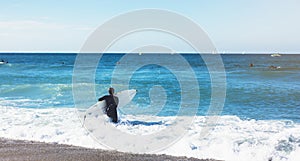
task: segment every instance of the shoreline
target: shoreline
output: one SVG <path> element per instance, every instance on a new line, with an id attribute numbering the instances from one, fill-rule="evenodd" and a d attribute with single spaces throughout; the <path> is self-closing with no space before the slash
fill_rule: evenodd
<path id="1" fill-rule="evenodd" d="M 124 161 L 128 160 L 133 161 L 157 161 L 162 160 L 175 161 L 179 160 L 184 161 L 218 161 L 213 159 L 202 159 L 183 157 L 179 157 L 161 154 L 137 154 L 106 150 L 97 149 L 93 149 L 75 146 L 53 143 L 48 143 L 32 141 L 18 140 L 13 140 L 4 138 L 0 138 L 0 152 L 1 160 L 42 160 L 46 161 L 59 160 L 87 160 L 94 161 L 92 160 L 115 161 Z"/>

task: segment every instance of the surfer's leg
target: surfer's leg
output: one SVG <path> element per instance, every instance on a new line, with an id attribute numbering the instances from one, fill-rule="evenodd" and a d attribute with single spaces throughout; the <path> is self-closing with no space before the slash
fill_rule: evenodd
<path id="1" fill-rule="evenodd" d="M 117 123 L 118 121 L 117 111 L 116 108 L 113 108 L 112 113 L 111 112 L 112 116 L 111 114 L 112 122 Z"/>

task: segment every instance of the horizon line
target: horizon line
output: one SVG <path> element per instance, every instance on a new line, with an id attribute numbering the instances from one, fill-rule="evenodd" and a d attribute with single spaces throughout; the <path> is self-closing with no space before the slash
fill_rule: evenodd
<path id="1" fill-rule="evenodd" d="M 0 51 L 0 54 L 30 54 L 28 53 L 35 54 L 81 54 L 99 54 L 101 53 L 95 52 L 87 52 L 69 51 Z M 300 52 L 204 52 L 200 54 L 299 54 L 300 54 Z M 113 51 L 109 52 L 105 52 L 101 54 L 198 54 L 200 53 L 194 52 L 154 52 L 136 52 L 132 53 L 116 51 Z"/>

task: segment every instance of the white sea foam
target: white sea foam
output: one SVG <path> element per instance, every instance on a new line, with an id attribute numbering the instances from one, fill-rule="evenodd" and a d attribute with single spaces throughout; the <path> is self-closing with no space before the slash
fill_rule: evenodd
<path id="1" fill-rule="evenodd" d="M 83 127 L 82 129 L 81 123 L 78 118 L 76 110 L 68 108 L 62 109 L 40 109 L 10 108 L 6 107 L 6 109 L 2 108 L 1 122 L 0 133 L 0 137 L 3 137 L 13 139 L 31 140 L 47 142 L 53 142 L 67 144 L 76 145 L 86 147 L 97 148 L 101 148 L 89 135 L 89 134 Z"/>
<path id="2" fill-rule="evenodd" d="M 169 147 L 156 153 L 201 158 L 209 158 L 222 159 L 228 161 L 248 161 L 253 160 L 260 161 L 264 161 L 272 158 L 273 161 L 295 161 L 300 160 L 299 154 L 300 150 L 300 124 L 289 121 L 282 121 L 242 120 L 235 116 L 221 116 L 217 124 L 209 126 L 211 129 L 210 133 L 204 137 L 200 137 L 200 132 L 205 124 L 205 117 L 196 116 L 193 125 L 189 128 L 186 134 L 175 143 Z M 53 142 L 80 146 L 85 147 L 106 149 L 106 147 L 99 144 L 82 126 L 76 109 L 67 108 L 53 109 L 55 108 L 43 109 L 36 109 L 16 108 L 5 106 L 0 106 L 1 116 L 0 137 L 15 139 L 31 140 L 47 142 Z M 115 128 L 133 135 L 148 135 L 166 128 L 171 124 L 175 117 L 139 116 L 124 116 L 123 114 L 121 123 Z M 159 142 L 159 139 L 153 141 Z"/>

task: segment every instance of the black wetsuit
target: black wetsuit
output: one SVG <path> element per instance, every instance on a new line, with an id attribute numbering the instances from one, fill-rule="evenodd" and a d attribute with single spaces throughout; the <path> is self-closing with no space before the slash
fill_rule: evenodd
<path id="1" fill-rule="evenodd" d="M 106 102 L 106 106 L 104 110 L 106 112 L 107 116 L 111 118 L 112 120 L 112 122 L 116 123 L 118 122 L 117 107 L 119 102 L 118 97 L 111 95 L 108 95 L 104 96 L 98 99 L 98 101 L 100 101 L 105 100 Z"/>

